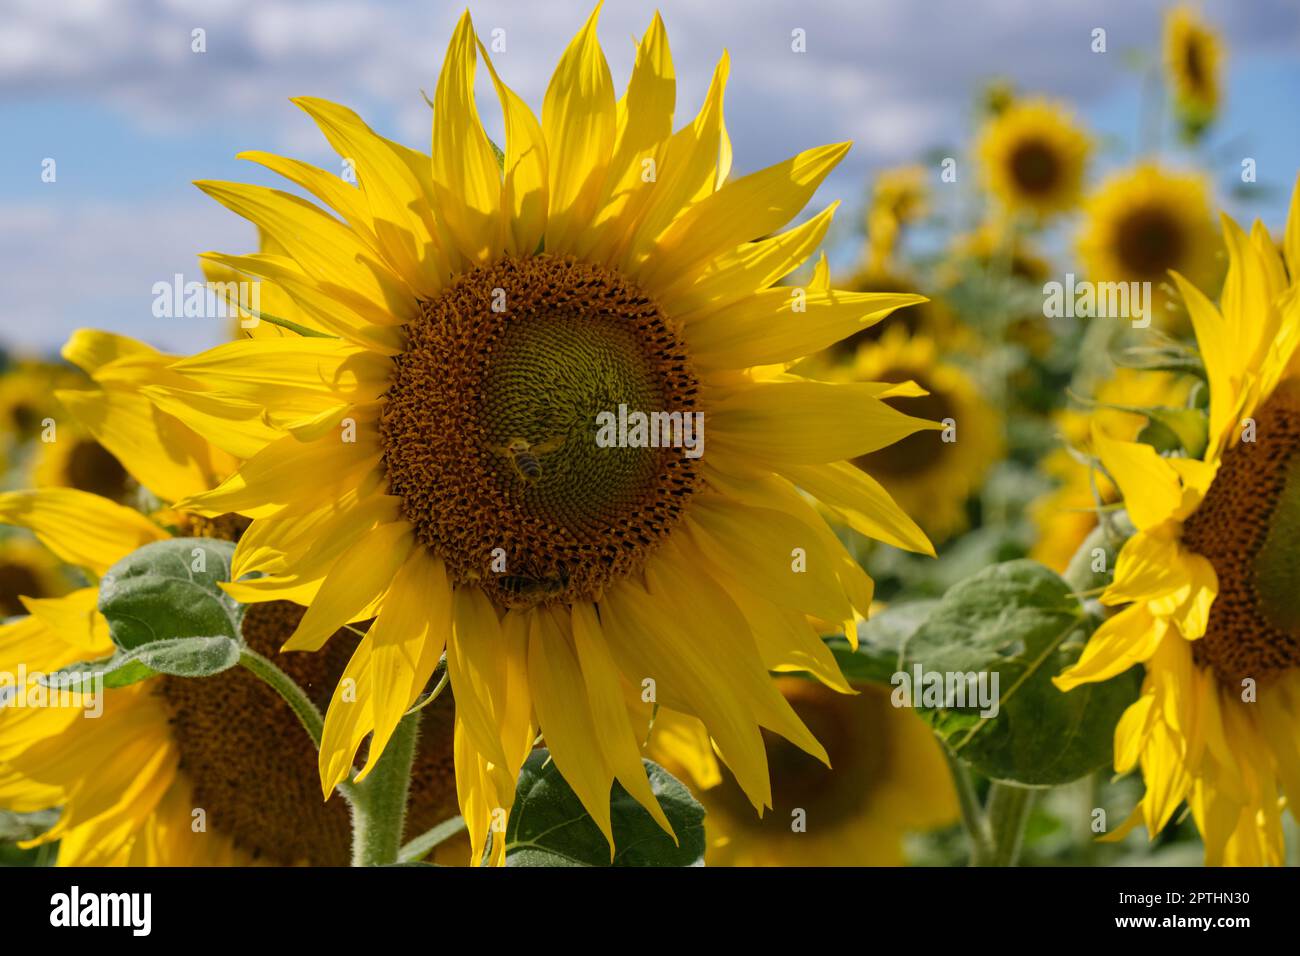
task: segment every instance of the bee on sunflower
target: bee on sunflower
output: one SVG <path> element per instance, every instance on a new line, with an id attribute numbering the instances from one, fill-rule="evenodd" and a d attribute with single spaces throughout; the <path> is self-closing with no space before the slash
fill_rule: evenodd
<path id="1" fill-rule="evenodd" d="M 562 56 L 538 118 L 498 76 L 466 13 L 452 37 L 435 93 L 431 156 L 375 135 L 351 110 L 317 99 L 296 99 L 340 154 L 355 161 L 360 189 L 307 164 L 261 154 L 254 157 L 331 207 L 340 218 L 283 191 L 226 183 L 200 183 L 205 192 L 259 226 L 285 253 L 205 258 L 279 289 L 313 320 L 296 335 L 239 341 L 175 363 L 142 392 L 220 447 L 254 419 L 280 431 L 218 488 L 177 503 L 202 515 L 242 514 L 254 520 L 237 547 L 230 593 L 247 602 L 290 600 L 309 606 L 284 649 L 320 651 L 345 624 L 373 619 L 329 705 L 319 762 L 324 793 L 345 777 L 367 735 L 366 778 L 444 652 L 457 705 L 454 730 L 459 803 L 479 860 L 493 820 L 511 806 L 517 774 L 540 729 L 556 765 L 608 839 L 614 779 L 669 829 L 644 773 L 637 744 L 656 704 L 700 719 L 753 806 L 771 805 L 764 729 L 825 761 L 826 753 L 767 673 L 792 662 L 834 684 L 838 668 L 808 618 L 846 622 L 869 609 L 873 586 L 800 491 L 818 499 L 867 533 L 925 551 L 929 544 L 882 488 L 848 462 L 936 424 L 898 412 L 885 402 L 900 386 L 807 382 L 780 366 L 821 350 L 919 297 L 831 291 L 823 268 L 805 288 L 778 286 L 823 240 L 834 207 L 782 233 L 848 147 L 825 146 L 735 179 L 721 105 L 730 63 L 722 57 L 699 115 L 673 133 L 675 77 L 664 27 L 657 15 L 640 42 L 626 96 L 617 100 L 592 15 Z M 595 441 L 596 417 L 620 410 L 704 416 L 708 452 L 629 441 L 609 449 Z M 473 82 L 480 55 L 501 102 L 507 137 L 500 161 L 478 118 Z"/>
<path id="2" fill-rule="evenodd" d="M 1164 24 L 1164 62 L 1166 82 L 1184 137 L 1196 140 L 1213 121 L 1220 106 L 1224 52 L 1222 41 L 1212 28 L 1189 5 L 1179 5 L 1166 12 Z"/>
<path id="3" fill-rule="evenodd" d="M 825 766 L 778 736 L 764 734 L 772 777 L 773 809 L 759 818 L 731 773 L 716 758 L 702 725 L 688 718 L 662 711 L 655 723 L 648 748 L 651 755 L 692 784 L 706 810 L 707 866 L 898 866 L 904 863 L 903 838 L 908 833 L 939 828 L 957 822 L 957 798 L 945 759 L 933 732 L 911 709 L 892 707 L 888 688 L 867 684 L 831 688 L 799 677 L 781 677 L 777 687 L 828 750 L 831 765 Z"/>
<path id="4" fill-rule="evenodd" d="M 1284 859 L 1281 811 L 1300 794 L 1300 638 L 1295 554 L 1300 436 L 1300 286 L 1300 181 L 1296 183 L 1284 238 L 1285 261 L 1264 226 L 1257 223 L 1248 236 L 1226 216 L 1222 227 L 1230 261 L 1219 308 L 1182 274 L 1173 276 L 1190 315 L 1209 385 L 1208 442 L 1195 457 L 1162 456 L 1150 445 L 1115 438 L 1094 427 L 1093 448 L 1121 495 L 1136 532 L 1124 545 L 1101 603 L 1120 609 L 1092 635 L 1079 661 L 1054 680 L 1062 690 L 1109 678 L 1141 662 L 1147 670 L 1141 696 L 1125 713 L 1115 732 L 1115 768 L 1122 773 L 1140 765 L 1148 789 L 1132 815 L 1110 838 L 1119 838 L 1141 821 L 1156 835 L 1185 800 L 1203 838 L 1207 864 L 1279 865 Z"/>
<path id="5" fill-rule="evenodd" d="M 1062 104 L 1039 98 L 1028 98 L 1013 101 L 985 123 L 976 143 L 976 153 L 986 188 L 1007 213 L 1028 215 L 1037 221 L 1070 210 L 1078 204 L 1082 192 L 1087 162 L 1091 148 L 1089 137 L 1077 124 Z"/>

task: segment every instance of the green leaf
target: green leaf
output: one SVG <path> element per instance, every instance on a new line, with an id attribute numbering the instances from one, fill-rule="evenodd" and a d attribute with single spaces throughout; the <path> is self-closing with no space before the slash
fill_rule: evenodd
<path id="1" fill-rule="evenodd" d="M 104 688 L 122 687 L 162 674 L 193 678 L 210 676 L 236 666 L 239 662 L 242 649 L 242 644 L 226 635 L 166 639 L 153 642 L 128 650 L 120 650 L 108 658 L 96 661 L 75 664 L 45 677 L 41 683 L 54 688 L 75 688 L 88 681 L 93 688 L 95 675 L 102 675 Z"/>
<path id="2" fill-rule="evenodd" d="M 177 638 L 223 636 L 239 641 L 243 607 L 219 588 L 219 582 L 230 581 L 230 565 L 234 543 L 207 538 L 177 538 L 148 544 L 124 558 L 107 571 L 100 584 L 99 609 L 107 619 L 114 643 L 125 651 L 150 643 Z"/>
<path id="3" fill-rule="evenodd" d="M 652 789 L 680 841 L 679 846 L 618 783 L 613 786 L 611 804 L 615 851 L 612 861 L 607 840 L 558 771 L 546 750 L 533 751 L 520 772 L 514 807 L 506 829 L 507 866 L 702 866 L 705 844 L 703 824 L 704 810 L 685 787 L 660 766 L 644 760 Z"/>
<path id="4" fill-rule="evenodd" d="M 892 605 L 858 624 L 858 647 L 855 652 L 845 637 L 836 636 L 826 640 L 847 680 L 851 683 L 876 683 L 889 684 L 900 668 L 903 648 L 906 642 L 939 604 L 937 598 Z"/>
<path id="5" fill-rule="evenodd" d="M 925 706 L 919 710 L 957 755 L 990 778 L 1043 786 L 1064 784 L 1110 764 L 1114 729 L 1122 712 L 1136 699 L 1140 680 L 1137 667 L 1105 683 L 1085 685 L 1063 694 L 1050 680 L 1077 660 L 1094 623 L 1066 582 L 1049 569 L 1033 561 L 1019 560 L 990 567 L 952 588 L 904 646 L 904 669 L 912 676 L 919 664 L 923 673 L 948 674 L 986 675 L 984 688 L 990 691 L 997 676 L 997 715 L 981 716 L 981 706 L 968 698 L 966 707 Z M 915 704 L 924 687 L 912 688 Z"/>
<path id="6" fill-rule="evenodd" d="M 59 811 L 55 809 L 21 813 L 0 809 L 0 841 L 9 841 L 18 842 L 35 838 L 51 829 L 58 821 Z"/>

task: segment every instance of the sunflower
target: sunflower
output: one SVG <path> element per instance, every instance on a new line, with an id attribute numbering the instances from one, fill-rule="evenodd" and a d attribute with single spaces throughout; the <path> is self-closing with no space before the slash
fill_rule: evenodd
<path id="1" fill-rule="evenodd" d="M 656 719 L 649 746 L 650 754 L 690 783 L 704 805 L 708 846 L 705 863 L 712 866 L 895 866 L 904 863 L 902 840 L 906 833 L 941 827 L 957 821 L 957 802 L 947 765 L 932 732 L 912 711 L 893 707 L 887 687 L 858 685 L 850 696 L 798 677 L 779 678 L 778 689 L 827 749 L 831 764 L 826 767 L 778 736 L 763 734 L 772 778 L 772 810 L 759 817 L 729 770 L 720 765 L 699 722 L 663 709 Z"/>
<path id="2" fill-rule="evenodd" d="M 44 419 L 50 415 L 49 391 L 57 375 L 54 368 L 42 362 L 24 361 L 7 368 L 0 376 L 0 442 L 11 448 L 34 439 L 41 431 Z"/>
<path id="3" fill-rule="evenodd" d="M 923 217 L 927 211 L 929 201 L 925 168 L 918 166 L 906 166 L 883 170 L 876 178 L 866 216 L 867 237 L 867 270 L 873 272 L 880 272 L 886 269 L 896 249 L 902 229 L 906 225 Z"/>
<path id="4" fill-rule="evenodd" d="M 1167 11 L 1164 25 L 1164 57 L 1166 82 L 1184 133 L 1194 139 L 1212 122 L 1218 110 L 1221 96 L 1220 83 L 1223 55 L 1222 44 L 1218 36 L 1190 6 L 1182 5 Z"/>
<path id="5" fill-rule="evenodd" d="M 0 535 L 0 620 L 26 613 L 20 597 L 45 598 L 58 596 L 69 590 L 69 583 L 58 561 L 28 537 L 10 534 Z"/>
<path id="6" fill-rule="evenodd" d="M 976 151 L 985 184 L 995 199 L 1010 212 L 1025 212 L 1041 218 L 1074 208 L 1080 198 L 1090 146 L 1089 138 L 1069 115 L 1064 105 L 1041 99 L 1026 99 L 1015 101 L 986 122 L 977 142 Z"/>
<path id="7" fill-rule="evenodd" d="M 966 526 L 965 503 L 1000 457 L 1003 441 L 1000 417 L 965 370 L 940 358 L 934 339 L 921 335 L 910 335 L 901 327 L 891 328 L 879 342 L 862 345 L 853 361 L 828 373 L 834 380 L 911 382 L 916 389 L 887 398 L 888 404 L 904 412 L 945 424 L 944 432 L 917 432 L 893 444 L 854 458 L 853 465 L 876 477 L 908 513 L 918 514 L 921 526 L 935 539 L 945 539 Z"/>
<path id="8" fill-rule="evenodd" d="M 1166 372 L 1141 372 L 1128 368 L 1120 368 L 1096 389 L 1094 409 L 1066 409 L 1055 416 L 1056 427 L 1064 446 L 1046 455 L 1041 466 L 1045 474 L 1059 483 L 1057 487 L 1034 501 L 1029 510 L 1037 532 L 1031 557 L 1062 573 L 1079 547 L 1097 525 L 1097 507 L 1116 503 L 1120 494 L 1102 470 L 1092 468 L 1079 457 L 1091 455 L 1091 428 L 1094 421 L 1110 436 L 1134 442 L 1148 423 L 1148 417 L 1136 409 L 1185 408 L 1190 390 L 1188 377 Z"/>
<path id="9" fill-rule="evenodd" d="M 496 73 L 465 14 L 454 32 L 436 89 L 431 157 L 376 135 L 351 110 L 317 99 L 296 99 L 340 154 L 355 160 L 360 189 L 305 164 L 260 154 L 257 158 L 332 207 L 339 219 L 292 195 L 261 187 L 205 182 L 202 190 L 264 229 L 287 254 L 205 257 L 283 290 L 324 333 L 234 341 L 168 367 L 190 382 L 143 389 L 220 447 L 229 437 L 207 417 L 186 418 L 185 405 L 242 426 L 250 402 L 282 432 L 218 488 L 177 503 L 207 516 L 236 512 L 254 519 L 236 554 L 234 594 L 245 602 L 292 600 L 310 607 L 285 649 L 318 650 L 347 622 L 376 619 L 346 667 L 358 690 L 355 704 L 336 692 L 329 709 L 319 765 L 326 795 L 347 773 L 361 740 L 372 733 L 365 775 L 445 650 L 455 699 L 459 801 L 479 860 L 493 816 L 511 806 L 517 773 L 540 729 L 559 769 L 609 838 L 611 784 L 616 778 L 667 829 L 641 765 L 637 734 L 656 702 L 702 719 L 754 805 L 772 802 L 760 727 L 779 734 L 822 760 L 826 752 L 771 683 L 768 670 L 793 662 L 832 682 L 838 669 L 807 617 L 845 622 L 870 607 L 872 584 L 800 491 L 826 502 L 864 532 L 922 551 L 929 543 L 875 481 L 846 462 L 934 424 L 898 412 L 885 402 L 895 386 L 808 382 L 779 369 L 919 298 L 831 291 L 823 267 L 803 289 L 773 285 L 805 261 L 824 237 L 834 207 L 782 233 L 848 147 L 826 146 L 733 180 L 721 101 L 730 63 L 723 55 L 698 116 L 672 133 L 675 78 L 663 25 L 657 15 L 641 40 L 625 98 L 616 99 L 592 15 L 564 53 L 545 96 L 541 122 Z M 624 412 L 672 416 L 707 427 L 707 455 L 683 433 L 656 446 L 634 431 L 617 438 L 596 423 Z M 500 163 L 480 123 L 472 90 L 480 54 L 501 101 L 507 136 Z"/>
<path id="10" fill-rule="evenodd" d="M 86 430 L 80 427 L 73 420 L 67 419 L 61 425 L 57 425 L 52 440 L 40 442 L 32 472 L 33 483 L 39 487 L 62 487 L 85 491 L 120 503 L 128 500 L 135 491 L 136 485 L 117 458 L 102 445 Z"/>
<path id="11" fill-rule="evenodd" d="M 1212 287 L 1221 275 L 1220 246 L 1213 221 L 1207 184 L 1199 174 L 1168 171 L 1148 162 L 1110 177 L 1085 204 L 1085 219 L 1078 238 L 1078 250 L 1090 279 L 1099 282 L 1151 282 L 1154 288 L 1152 307 L 1156 324 L 1168 325 L 1167 273 L 1175 270 L 1200 287 Z"/>
<path id="12" fill-rule="evenodd" d="M 845 285 L 852 292 L 910 296 L 910 306 L 886 322 L 875 322 L 868 324 L 835 342 L 818 354 L 791 369 L 796 372 L 814 377 L 823 377 L 828 369 L 853 361 L 862 346 L 879 341 L 889 330 L 903 328 L 911 335 L 922 335 L 936 340 L 946 348 L 960 350 L 972 344 L 973 337 L 970 329 L 960 323 L 947 302 L 940 296 L 922 297 L 920 279 L 906 272 L 863 268 L 846 280 Z"/>
<path id="13" fill-rule="evenodd" d="M 59 841 L 59 865 L 248 865 L 252 863 L 346 865 L 350 858 L 351 824 L 345 805 L 320 801 L 315 749 L 287 703 L 250 673 L 238 668 L 215 677 L 191 680 L 160 675 L 126 687 L 103 690 L 98 716 L 92 707 L 9 705 L 0 710 L 0 806 L 19 813 L 61 807 L 58 823 L 26 846 Z M 140 513 L 82 491 L 56 489 L 0 494 L 0 521 L 25 525 L 60 558 L 73 564 L 93 579 L 138 546 L 166 537 L 166 532 Z M 87 587 L 58 598 L 24 598 L 27 616 L 0 626 L 0 673 L 27 673 L 29 684 L 16 692 L 31 701 L 37 676 L 80 661 L 105 657 L 114 650 L 106 622 L 96 609 L 97 587 Z M 456 814 L 450 703 L 439 699 L 422 717 L 421 751 L 413 770 L 411 836 Z M 352 631 L 338 633 L 322 655 L 289 655 L 276 662 L 323 708 L 358 641 Z M 286 601 L 248 607 L 241 633 L 249 648 L 271 657 L 301 621 L 304 610 Z"/>
<path id="14" fill-rule="evenodd" d="M 1147 786 L 1143 799 L 1115 838 L 1143 820 L 1153 837 L 1185 800 L 1203 836 L 1207 864 L 1280 864 L 1284 858 L 1281 806 L 1300 797 L 1300 641 L 1295 554 L 1300 425 L 1300 285 L 1286 279 L 1300 268 L 1300 181 L 1291 203 L 1284 244 L 1286 265 L 1262 224 L 1247 234 L 1225 217 L 1224 236 L 1231 259 L 1219 309 L 1185 277 L 1175 276 L 1194 327 L 1210 386 L 1208 445 L 1201 457 L 1162 457 L 1149 445 L 1116 439 L 1094 428 L 1094 449 L 1119 489 L 1137 533 L 1124 544 L 1102 603 L 1122 608 L 1094 633 L 1078 663 L 1055 679 L 1062 690 L 1113 676 L 1140 662 L 1147 668 L 1142 694 L 1121 719 L 1115 735 L 1115 767 L 1122 773 L 1140 763 Z"/>

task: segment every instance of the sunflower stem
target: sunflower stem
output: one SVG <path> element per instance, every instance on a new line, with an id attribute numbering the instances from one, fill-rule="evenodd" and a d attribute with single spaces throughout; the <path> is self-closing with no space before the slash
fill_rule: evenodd
<path id="1" fill-rule="evenodd" d="M 288 705 L 298 717 L 317 749 L 319 749 L 323 731 L 323 718 L 319 710 L 302 689 L 289 676 L 267 657 L 246 647 L 241 651 L 239 663 L 275 691 Z"/>
<path id="2" fill-rule="evenodd" d="M 1031 789 L 1010 783 L 994 782 L 991 787 L 986 809 L 986 813 L 992 837 L 992 853 L 986 865 L 1008 867 L 1016 865 L 1033 801 L 1034 794 Z"/>
<path id="3" fill-rule="evenodd" d="M 400 720 L 382 754 L 365 780 L 352 783 L 348 797 L 352 812 L 353 842 L 353 866 L 382 866 L 398 862 L 402 845 L 412 768 L 415 755 L 421 714 L 409 713 Z"/>
<path id="4" fill-rule="evenodd" d="M 986 865 L 992 854 L 992 836 L 967 766 L 945 745 L 940 746 L 946 759 L 958 798 L 962 825 L 970 846 L 970 866 Z"/>

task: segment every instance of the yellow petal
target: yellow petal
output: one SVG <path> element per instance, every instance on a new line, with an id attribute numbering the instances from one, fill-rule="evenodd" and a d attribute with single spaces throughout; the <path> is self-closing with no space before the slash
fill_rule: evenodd
<path id="1" fill-rule="evenodd" d="M 571 639 L 551 610 L 542 610 L 531 615 L 528 668 L 534 707 L 547 747 L 559 770 L 607 839 L 612 859 L 614 853 L 610 803 L 610 791 L 613 773 L 598 742 L 597 733 L 587 701 L 588 691 Z"/>
<path id="2" fill-rule="evenodd" d="M 1143 530 L 1155 528 L 1172 515 L 1182 502 L 1182 489 L 1177 472 L 1149 445 L 1135 442 L 1119 441 L 1109 437 L 1094 423 L 1092 432 L 1093 444 L 1101 461 L 1122 492 L 1126 509 L 1137 528 Z"/>
<path id="3" fill-rule="evenodd" d="M 504 182 L 501 191 L 501 205 L 506 218 L 506 249 L 515 256 L 530 256 L 538 247 L 545 234 L 548 212 L 548 155 L 546 142 L 540 123 L 522 98 L 501 81 L 486 50 L 480 42 L 479 47 L 490 73 L 501 104 L 505 126 Z"/>
<path id="4" fill-rule="evenodd" d="M 451 590 L 442 561 L 433 557 L 422 547 L 417 547 L 395 577 L 382 611 L 369 631 L 373 648 L 371 665 L 373 724 L 374 730 L 366 765 L 356 779 L 362 780 L 373 767 L 406 710 L 415 702 L 429 680 L 441 656 L 451 621 Z"/>
<path id="5" fill-rule="evenodd" d="M 1144 605 L 1137 604 L 1126 609 L 1105 621 L 1090 637 L 1079 660 L 1053 679 L 1055 686 L 1064 693 L 1082 684 L 1103 681 L 1122 673 L 1134 665 L 1149 660 L 1167 631 L 1167 626 L 1162 622 L 1154 620 Z"/>
<path id="6" fill-rule="evenodd" d="M 865 536 L 905 550 L 935 556 L 934 547 L 921 529 L 898 505 L 879 482 L 847 461 L 817 466 L 787 465 L 781 468 L 782 474 L 834 512 L 852 528 Z"/>
<path id="7" fill-rule="evenodd" d="M 166 532 L 138 512 L 93 494 L 66 488 L 47 488 L 41 490 L 0 493 L 0 522 L 27 528 L 60 559 L 99 576 L 119 560 L 145 544 L 167 538 Z"/>
<path id="8" fill-rule="evenodd" d="M 819 464 L 847 460 L 887 446 L 915 432 L 942 428 L 941 424 L 903 414 L 876 397 L 881 390 L 870 384 L 835 384 L 807 381 L 795 381 L 739 387 L 718 401 L 707 420 L 710 431 L 709 441 L 718 451 L 750 457 L 777 466 Z"/>
<path id="9" fill-rule="evenodd" d="M 435 93 L 431 167 L 435 194 L 443 221 L 463 256 L 473 264 L 486 264 L 494 259 L 504 246 L 503 223 L 500 215 L 502 183 L 495 156 L 481 124 L 475 101 L 474 86 L 476 59 L 476 40 L 470 15 L 467 10 L 460 18 L 448 47 Z"/>
<path id="10" fill-rule="evenodd" d="M 680 216 L 656 243 L 653 254 L 640 273 L 641 282 L 652 283 L 663 277 L 675 277 L 698 267 L 700 263 L 779 230 L 804 208 L 825 178 L 846 154 L 851 144 L 839 143 L 802 152 L 790 159 L 736 180 L 698 202 Z"/>
<path id="11" fill-rule="evenodd" d="M 549 211 L 544 244 L 548 253 L 563 254 L 571 251 L 583 232 L 593 221 L 613 147 L 615 131 L 615 97 L 609 69 L 595 32 L 600 9 L 598 5 L 561 57 L 547 90 L 543 104 L 542 125 L 548 147 Z"/>
<path id="12" fill-rule="evenodd" d="M 364 614 L 389 588 L 397 571 L 405 560 L 414 542 L 411 526 L 401 521 L 379 526 L 361 538 L 341 556 L 327 575 L 315 601 L 310 606 L 293 634 L 283 645 L 283 651 L 318 650 L 343 625 L 365 618 Z"/>

